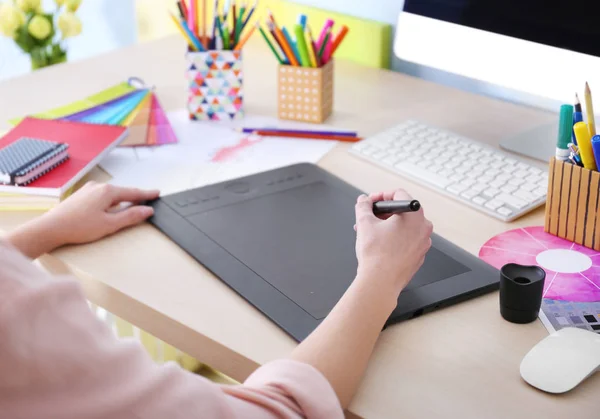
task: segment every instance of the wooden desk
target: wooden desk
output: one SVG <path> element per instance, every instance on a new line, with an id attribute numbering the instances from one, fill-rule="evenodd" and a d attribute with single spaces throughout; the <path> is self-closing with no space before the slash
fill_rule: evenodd
<path id="1" fill-rule="evenodd" d="M 527 386 L 519 376 L 519 363 L 528 350 L 547 334 L 541 322 L 516 326 L 500 319 L 497 292 L 390 327 L 382 334 L 362 386 L 349 411 L 365 418 L 428 418 L 432 417 L 489 418 L 561 417 L 590 418 L 599 411 L 596 402 L 600 381 L 599 374 L 566 396 L 552 397 Z M 290 353 L 296 342 L 151 226 L 143 225 L 94 244 L 62 249 L 47 259 L 58 269 L 69 269 L 80 277 L 90 300 L 240 381 L 244 379 L 256 366 Z M 369 69 L 346 62 L 336 62 L 335 114 L 328 123 L 358 130 L 364 135 L 371 135 L 410 117 L 495 145 L 504 137 L 554 119 L 553 115 L 451 89 L 392 72 Z M 0 130 L 9 128 L 5 120 L 70 102 L 134 75 L 156 85 L 159 97 L 167 109 L 178 109 L 185 105 L 183 43 L 175 37 L 120 50 L 94 59 L 58 66 L 0 84 Z M 541 209 L 511 224 L 499 222 L 348 154 L 346 145 L 340 145 L 320 162 L 321 166 L 367 192 L 404 187 L 422 202 L 436 232 L 476 255 L 482 244 L 493 235 L 516 227 L 542 224 L 544 213 Z M 251 114 L 276 115 L 276 66 L 271 54 L 255 41 L 245 52 L 246 111 Z M 31 218 L 32 214 L 0 213 L 0 228 L 9 229 Z"/>

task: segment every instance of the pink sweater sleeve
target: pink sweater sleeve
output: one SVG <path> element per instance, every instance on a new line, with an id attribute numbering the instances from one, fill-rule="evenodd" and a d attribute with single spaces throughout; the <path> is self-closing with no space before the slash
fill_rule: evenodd
<path id="1" fill-rule="evenodd" d="M 263 418 L 342 418 L 343 414 L 335 393 L 325 378 L 311 366 L 289 360 L 275 361 L 260 368 L 241 386 L 220 386 L 171 364 L 156 365 L 137 342 L 117 339 L 105 324 L 98 320 L 90 310 L 78 283 L 68 278 L 53 278 L 43 272 L 15 250 L 0 241 L 0 419 L 42 418 L 51 419 L 84 419 L 101 418 L 124 419 Z"/>

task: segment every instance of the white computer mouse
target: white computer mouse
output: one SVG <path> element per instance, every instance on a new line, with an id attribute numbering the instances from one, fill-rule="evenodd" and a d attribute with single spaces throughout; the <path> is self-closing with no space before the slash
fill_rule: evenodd
<path id="1" fill-rule="evenodd" d="M 545 338 L 529 351 L 522 361 L 520 367 L 521 376 L 529 384 L 541 390 L 551 393 L 563 393 L 573 389 L 592 374 L 600 369 L 600 334 L 576 328 L 564 328 Z"/>

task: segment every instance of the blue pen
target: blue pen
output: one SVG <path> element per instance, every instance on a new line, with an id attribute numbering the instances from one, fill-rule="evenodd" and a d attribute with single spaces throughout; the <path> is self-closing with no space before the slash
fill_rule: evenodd
<path id="1" fill-rule="evenodd" d="M 243 27 L 245 27 L 248 23 L 254 12 L 257 6 L 258 2 L 258 0 L 256 0 L 254 4 L 247 14 L 247 16 L 244 21 L 243 23 Z"/>
<path id="2" fill-rule="evenodd" d="M 576 110 L 573 115 L 573 125 L 574 125 L 578 122 L 582 122 L 583 120 L 582 112 L 577 112 Z M 572 140 L 573 144 L 577 145 L 576 137 L 575 136 L 574 131 L 572 135 Z"/>
<path id="3" fill-rule="evenodd" d="M 202 44 L 196 36 L 189 28 L 187 23 L 184 19 L 180 19 L 181 26 L 190 38 L 195 47 L 201 52 L 205 52 L 206 50 Z"/>
<path id="4" fill-rule="evenodd" d="M 307 16 L 303 14 L 300 14 L 298 18 L 298 23 L 302 26 L 303 30 L 306 30 L 307 18 Z"/>
<path id="5" fill-rule="evenodd" d="M 573 120 L 573 125 L 574 125 L 578 122 L 582 122 L 583 118 L 582 107 L 577 93 L 575 93 L 574 109 Z M 572 137 L 572 141 L 576 146 L 577 144 L 576 138 L 574 132 L 573 130 Z"/>
<path id="6" fill-rule="evenodd" d="M 283 27 L 282 30 L 283 34 L 287 41 L 290 45 L 295 56 L 298 61 L 299 63 L 300 61 L 300 56 L 299 52 L 297 48 L 296 41 L 295 43 L 285 27 Z"/>
<path id="7" fill-rule="evenodd" d="M 594 136 L 591 141 L 594 157 L 597 165 L 600 163 L 600 135 L 594 135 Z M 598 166 L 596 167 L 600 167 L 600 166 Z"/>

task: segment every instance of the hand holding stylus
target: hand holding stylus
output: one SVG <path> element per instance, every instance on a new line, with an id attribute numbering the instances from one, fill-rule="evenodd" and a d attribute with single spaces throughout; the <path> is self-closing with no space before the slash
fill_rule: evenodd
<path id="1" fill-rule="evenodd" d="M 391 201 L 384 201 L 374 202 L 373 207 L 373 211 L 375 215 L 384 214 L 398 214 L 402 213 L 419 211 L 421 207 L 419 201 L 415 200 L 401 200 L 397 201 L 393 200 Z"/>
<path id="2" fill-rule="evenodd" d="M 356 221 L 357 239 L 356 248 L 359 265 L 359 277 L 367 277 L 370 282 L 378 282 L 377 286 L 388 289 L 394 293 L 398 293 L 405 287 L 422 264 L 425 256 L 431 244 L 432 223 L 426 219 L 419 203 L 403 190 L 398 190 L 393 192 L 373 194 L 369 196 L 364 195 L 359 197 L 356 208 Z"/>

